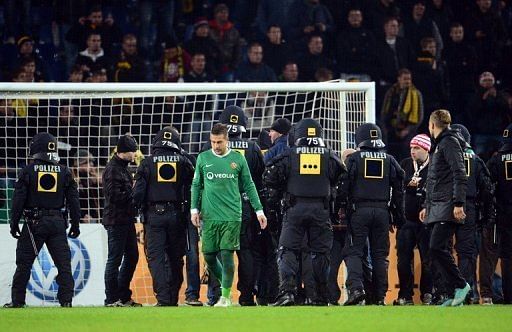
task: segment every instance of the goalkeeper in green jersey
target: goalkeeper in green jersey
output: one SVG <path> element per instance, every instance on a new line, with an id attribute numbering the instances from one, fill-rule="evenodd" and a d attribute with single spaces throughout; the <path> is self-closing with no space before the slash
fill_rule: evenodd
<path id="1" fill-rule="evenodd" d="M 251 204 L 255 211 L 262 230 L 266 227 L 267 221 L 248 167 L 245 157 L 239 153 L 228 148 L 228 136 L 227 127 L 222 124 L 215 124 L 211 131 L 210 140 L 212 148 L 199 154 L 191 190 L 191 221 L 196 227 L 200 227 L 200 219 L 202 219 L 202 251 L 211 276 L 215 276 L 220 282 L 222 289 L 222 296 L 214 306 L 221 307 L 231 306 L 231 288 L 234 276 L 234 251 L 240 249 L 240 233 L 242 218 L 242 205 L 240 195 L 241 188 L 248 196 Z"/>

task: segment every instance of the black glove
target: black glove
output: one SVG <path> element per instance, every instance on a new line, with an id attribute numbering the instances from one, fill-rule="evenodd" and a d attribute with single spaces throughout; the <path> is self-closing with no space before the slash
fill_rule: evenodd
<path id="1" fill-rule="evenodd" d="M 73 239 L 77 238 L 80 234 L 79 225 L 77 224 L 72 224 L 69 231 L 68 236 Z"/>
<path id="2" fill-rule="evenodd" d="M 21 237 L 21 232 L 18 223 L 10 223 L 10 233 L 13 238 L 18 239 Z"/>

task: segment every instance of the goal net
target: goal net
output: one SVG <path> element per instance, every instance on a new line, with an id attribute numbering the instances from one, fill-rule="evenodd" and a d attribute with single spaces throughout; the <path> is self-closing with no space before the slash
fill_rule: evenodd
<path id="1" fill-rule="evenodd" d="M 295 123 L 304 118 L 311 117 L 317 119 L 324 129 L 324 140 L 329 147 L 339 152 L 348 147 L 354 147 L 355 129 L 363 122 L 375 122 L 374 83 L 350 83 L 332 81 L 321 83 L 189 83 L 182 84 L 140 83 L 113 84 L 109 83 L 0 83 L 0 223 L 7 222 L 14 183 L 20 169 L 29 162 L 28 146 L 31 139 L 37 132 L 49 132 L 58 138 L 58 151 L 62 162 L 71 168 L 79 185 L 82 221 L 91 223 L 100 222 L 103 201 L 101 179 L 101 173 L 113 153 L 119 136 L 129 132 L 139 143 L 140 150 L 137 162 L 150 152 L 151 140 L 162 127 L 169 125 L 176 127 L 180 133 L 184 149 L 192 154 L 197 154 L 208 139 L 210 130 L 222 111 L 231 104 L 242 107 L 248 119 L 246 138 L 257 140 L 261 130 L 268 130 L 276 119 L 284 117 Z"/>

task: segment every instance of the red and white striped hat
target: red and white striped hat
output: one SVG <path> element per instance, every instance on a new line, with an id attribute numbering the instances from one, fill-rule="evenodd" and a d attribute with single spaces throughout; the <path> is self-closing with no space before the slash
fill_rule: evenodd
<path id="1" fill-rule="evenodd" d="M 431 147 L 431 141 L 429 136 L 425 134 L 419 134 L 412 138 L 412 139 L 410 142 L 410 147 L 414 146 L 418 146 L 429 152 Z"/>

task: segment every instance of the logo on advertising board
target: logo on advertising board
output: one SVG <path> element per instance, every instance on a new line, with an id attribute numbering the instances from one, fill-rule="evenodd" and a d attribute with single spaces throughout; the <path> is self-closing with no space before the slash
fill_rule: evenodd
<path id="1" fill-rule="evenodd" d="M 58 302 L 57 296 L 58 286 L 56 279 L 58 271 L 45 245 L 40 252 L 32 267 L 31 273 L 31 277 L 27 286 L 27 290 L 39 299 L 48 302 Z M 74 287 L 74 296 L 78 295 L 85 287 L 89 279 L 91 266 L 90 257 L 87 249 L 81 241 L 77 239 L 67 239 L 71 250 L 71 269 L 75 284 Z"/>

